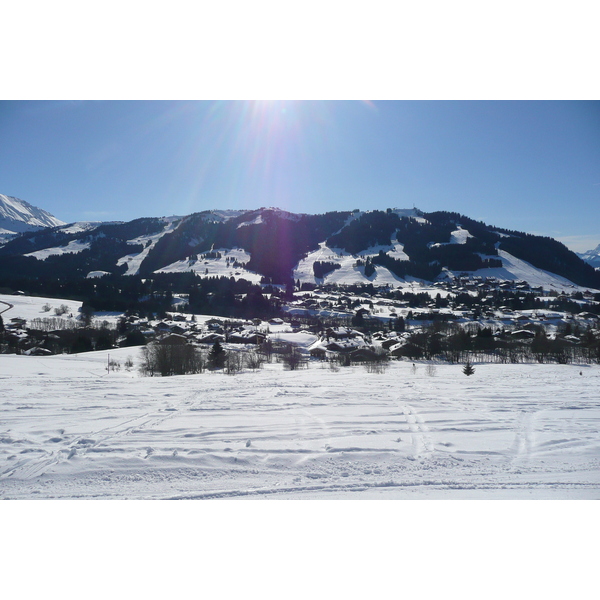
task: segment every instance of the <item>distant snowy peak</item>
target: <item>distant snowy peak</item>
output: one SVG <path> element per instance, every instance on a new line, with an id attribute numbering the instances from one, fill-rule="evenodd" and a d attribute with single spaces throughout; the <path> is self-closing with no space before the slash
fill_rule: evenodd
<path id="1" fill-rule="evenodd" d="M 600 270 L 600 243 L 595 249 L 582 253 L 577 253 L 580 258 L 595 268 Z"/>
<path id="2" fill-rule="evenodd" d="M 64 221 L 61 221 L 46 211 L 17 198 L 0 194 L 0 229 L 4 230 L 9 233 L 20 233 L 46 227 L 55 227 L 65 225 Z"/>

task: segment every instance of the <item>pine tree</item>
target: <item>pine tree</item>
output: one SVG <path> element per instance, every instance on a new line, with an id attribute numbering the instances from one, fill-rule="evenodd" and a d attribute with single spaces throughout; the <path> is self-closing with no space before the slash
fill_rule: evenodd
<path id="1" fill-rule="evenodd" d="M 465 364 L 463 369 L 463 373 L 468 376 L 474 374 L 475 370 L 470 361 L 469 359 Z"/>
<path id="2" fill-rule="evenodd" d="M 216 340 L 213 345 L 213 346 L 208 355 L 208 362 L 211 369 L 216 369 L 221 368 L 224 366 L 227 354 L 223 348 L 219 340 Z"/>

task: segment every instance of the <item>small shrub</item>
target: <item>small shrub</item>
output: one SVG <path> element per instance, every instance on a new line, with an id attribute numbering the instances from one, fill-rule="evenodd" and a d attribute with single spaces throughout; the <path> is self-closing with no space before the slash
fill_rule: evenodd
<path id="1" fill-rule="evenodd" d="M 384 374 L 387 368 L 387 363 L 382 361 L 369 361 L 365 363 L 365 368 L 368 373 L 379 374 Z"/>
<path id="2" fill-rule="evenodd" d="M 246 367 L 254 371 L 262 368 L 264 362 L 264 358 L 257 351 L 251 351 L 245 354 L 245 363 Z"/>
<path id="3" fill-rule="evenodd" d="M 61 316 L 69 312 L 69 309 L 67 305 L 61 304 L 60 307 L 56 308 L 55 309 L 55 315 L 57 316 Z"/>
<path id="4" fill-rule="evenodd" d="M 437 369 L 435 365 L 433 364 L 427 364 L 425 369 L 426 373 L 429 377 L 434 377 L 437 373 Z"/>
<path id="5" fill-rule="evenodd" d="M 328 366 L 329 370 L 335 373 L 339 372 L 340 368 L 339 361 L 335 360 L 329 360 L 328 362 Z"/>

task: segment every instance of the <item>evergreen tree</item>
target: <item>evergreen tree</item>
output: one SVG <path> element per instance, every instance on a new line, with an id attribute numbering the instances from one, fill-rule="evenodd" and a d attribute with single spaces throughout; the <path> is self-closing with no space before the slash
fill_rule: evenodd
<path id="1" fill-rule="evenodd" d="M 223 348 L 219 340 L 216 340 L 213 345 L 213 346 L 208 355 L 208 361 L 210 369 L 216 369 L 223 368 L 226 359 L 227 353 Z"/>
<path id="2" fill-rule="evenodd" d="M 463 369 L 463 373 L 468 376 L 474 374 L 475 370 L 470 361 L 469 359 L 465 364 Z"/>

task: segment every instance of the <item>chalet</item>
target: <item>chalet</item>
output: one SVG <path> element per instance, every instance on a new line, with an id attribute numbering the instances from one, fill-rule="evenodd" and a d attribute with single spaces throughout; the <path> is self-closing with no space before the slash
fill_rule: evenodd
<path id="1" fill-rule="evenodd" d="M 325 348 L 328 350 L 335 352 L 349 352 L 364 346 L 366 345 L 362 339 L 341 339 L 332 342 L 326 343 Z"/>
<path id="2" fill-rule="evenodd" d="M 182 345 L 186 345 L 189 341 L 183 336 L 178 334 L 172 333 L 158 340 L 159 344 L 164 346 L 169 345 L 174 345 L 178 346 Z"/>
<path id="3" fill-rule="evenodd" d="M 342 327 L 332 328 L 331 327 L 326 329 L 325 334 L 328 339 L 332 338 L 336 340 L 347 339 L 358 337 L 362 337 L 361 333 L 357 331 Z"/>
<path id="4" fill-rule="evenodd" d="M 23 352 L 24 355 L 35 356 L 44 356 L 53 355 L 52 351 L 49 350 L 45 348 L 39 347 L 33 347 Z"/>
<path id="5" fill-rule="evenodd" d="M 390 349 L 401 341 L 397 338 L 388 338 L 381 343 L 381 345 L 385 350 L 389 350 Z"/>
<path id="6" fill-rule="evenodd" d="M 359 362 L 376 360 L 382 358 L 382 356 L 374 351 L 372 348 L 366 347 L 362 347 L 351 351 L 348 353 L 351 359 L 351 360 Z"/>
<path id="7" fill-rule="evenodd" d="M 197 340 L 200 343 L 207 344 L 211 344 L 217 341 L 223 342 L 225 339 L 225 335 L 213 332 L 206 335 L 198 337 Z"/>
<path id="8" fill-rule="evenodd" d="M 393 345 L 389 348 L 389 355 L 395 357 L 403 356 L 405 354 L 404 347 L 408 344 L 404 340 Z"/>
<path id="9" fill-rule="evenodd" d="M 10 319 L 10 325 L 8 325 L 9 328 L 16 329 L 23 329 L 26 327 L 26 323 L 27 323 L 26 319 L 20 318 L 15 317 Z"/>
<path id="10" fill-rule="evenodd" d="M 316 346 L 310 350 L 310 356 L 314 358 L 320 359 L 324 359 L 325 358 L 327 354 L 327 350 L 321 346 Z"/>
<path id="11" fill-rule="evenodd" d="M 515 339 L 531 339 L 535 337 L 535 333 L 532 331 L 525 329 L 519 329 L 521 330 L 516 330 L 510 333 L 514 340 Z"/>
<path id="12" fill-rule="evenodd" d="M 251 330 L 253 331 L 243 331 L 230 334 L 227 339 L 227 342 L 231 343 L 244 344 L 254 344 L 258 345 L 263 343 L 267 339 L 267 335 L 263 333 Z"/>

